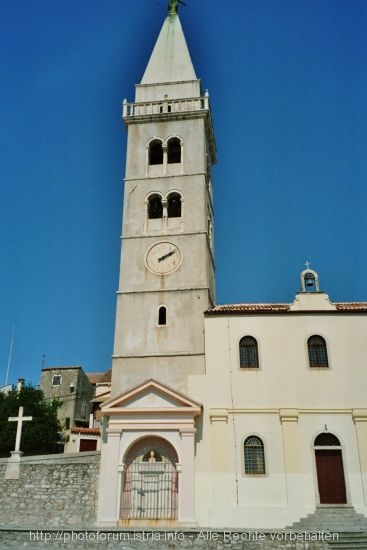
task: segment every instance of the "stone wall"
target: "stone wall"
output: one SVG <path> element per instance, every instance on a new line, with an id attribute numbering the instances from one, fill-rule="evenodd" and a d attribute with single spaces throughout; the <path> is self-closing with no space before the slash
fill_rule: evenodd
<path id="1" fill-rule="evenodd" d="M 70 550 L 78 549 L 83 550 L 143 550 L 278 550 L 282 549 L 291 550 L 326 550 L 330 548 L 327 541 L 296 540 L 297 534 L 283 531 L 271 533 L 253 533 L 254 539 L 249 532 L 237 532 L 238 539 L 235 532 L 213 532 L 193 530 L 176 531 L 172 530 L 166 531 L 131 531 L 114 530 L 109 532 L 102 530 L 47 531 L 6 530 L 0 528 L 0 550 L 18 550 L 23 547 L 29 550 L 37 550 L 43 548 Z M 303 539 L 304 534 L 299 534 Z"/>
<path id="2" fill-rule="evenodd" d="M 96 518 L 100 457 L 100 452 L 87 452 L 67 455 L 47 455 L 21 458 L 19 479 L 5 480 L 5 473 L 7 465 L 7 459 L 0 459 L 0 525 L 42 528 L 76 526 L 81 527 L 94 525 Z"/>

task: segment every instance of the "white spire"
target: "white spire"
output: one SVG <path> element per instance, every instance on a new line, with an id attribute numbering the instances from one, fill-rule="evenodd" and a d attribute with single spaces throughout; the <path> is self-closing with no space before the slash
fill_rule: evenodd
<path id="1" fill-rule="evenodd" d="M 197 79 L 178 14 L 171 14 L 166 17 L 141 82 L 142 85 L 159 84 L 174 82 L 191 81 Z"/>

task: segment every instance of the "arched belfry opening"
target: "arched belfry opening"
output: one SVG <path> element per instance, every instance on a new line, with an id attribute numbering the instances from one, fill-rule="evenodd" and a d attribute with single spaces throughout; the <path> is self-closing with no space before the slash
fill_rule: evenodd
<path id="1" fill-rule="evenodd" d="M 163 438 L 150 436 L 139 440 L 131 446 L 123 458 L 124 470 L 122 479 L 121 502 L 121 511 L 120 516 L 122 520 L 176 520 L 178 509 L 178 474 L 177 470 L 178 458 L 176 451 L 172 445 Z"/>
<path id="2" fill-rule="evenodd" d="M 307 270 L 302 271 L 300 278 L 301 278 L 301 291 L 310 293 L 311 292 L 320 292 L 319 285 L 318 275 L 315 271 L 310 269 L 305 269 Z"/>

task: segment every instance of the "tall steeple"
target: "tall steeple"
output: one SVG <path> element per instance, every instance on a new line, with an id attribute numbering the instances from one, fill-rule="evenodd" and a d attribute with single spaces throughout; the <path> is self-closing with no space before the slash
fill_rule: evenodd
<path id="1" fill-rule="evenodd" d="M 183 31 L 178 14 L 170 12 L 166 17 L 144 73 L 141 83 L 136 86 L 136 92 L 135 101 L 137 102 L 157 100 L 187 98 L 199 97 L 200 93 L 200 82 L 197 78 Z"/>
<path id="2" fill-rule="evenodd" d="M 210 169 L 215 160 L 215 144 L 208 94 L 201 93 L 177 13 L 177 0 L 171 0 L 169 14 L 166 18 L 141 83 L 137 85 L 135 101 L 123 103 L 123 118 L 128 131 L 124 199 L 121 264 L 116 313 L 115 337 L 112 368 L 111 400 L 104 405 L 103 412 L 109 419 L 107 437 L 102 446 L 98 521 L 104 525 L 116 525 L 120 518 L 130 526 L 130 521 L 173 520 L 186 525 L 195 523 L 194 495 L 195 417 L 201 414 L 201 405 L 187 398 L 190 377 L 205 375 L 204 312 L 215 303 L 212 182 Z M 174 493 L 166 510 L 164 506 L 152 515 L 145 499 L 121 484 L 121 468 L 131 463 L 131 451 L 145 457 L 147 445 L 172 463 L 175 476 L 176 463 L 180 460 L 180 488 L 178 508 L 172 504 L 178 501 Z M 123 492 L 118 496 L 118 486 Z"/>
<path id="3" fill-rule="evenodd" d="M 178 14 L 169 14 L 165 20 L 141 82 L 144 85 L 149 84 L 170 83 L 174 82 L 191 81 L 197 79 L 185 38 Z"/>
<path id="4" fill-rule="evenodd" d="M 141 82 L 136 87 L 135 103 L 124 102 L 123 118 L 128 130 L 125 183 L 121 263 L 112 372 L 112 391 L 114 395 L 151 378 L 168 385 L 179 391 L 186 391 L 188 375 L 201 374 L 205 371 L 204 348 L 204 321 L 203 312 L 215 302 L 212 187 L 211 182 L 211 166 L 215 161 L 215 145 L 208 94 L 202 95 L 177 12 L 172 8 L 165 20 Z"/>

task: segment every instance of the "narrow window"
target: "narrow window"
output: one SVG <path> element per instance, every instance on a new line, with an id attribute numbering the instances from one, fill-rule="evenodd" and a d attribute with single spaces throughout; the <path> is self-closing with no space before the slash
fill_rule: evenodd
<path id="1" fill-rule="evenodd" d="M 328 368 L 328 361 L 326 344 L 325 339 L 318 335 L 312 335 L 308 340 L 308 346 L 309 364 L 311 368 Z"/>
<path id="2" fill-rule="evenodd" d="M 162 143 L 160 140 L 156 139 L 156 140 L 151 141 L 149 145 L 149 164 L 152 165 L 158 165 L 163 164 L 163 148 Z"/>
<path id="3" fill-rule="evenodd" d="M 262 441 L 259 437 L 255 436 L 250 436 L 245 440 L 244 447 L 244 452 L 245 474 L 265 474 L 265 465 L 264 446 Z"/>
<path id="4" fill-rule="evenodd" d="M 240 368 L 259 368 L 258 353 L 258 348 L 256 339 L 250 336 L 244 336 L 240 341 L 239 347 L 240 355 Z"/>
<path id="5" fill-rule="evenodd" d="M 165 325 L 166 325 L 166 315 L 167 311 L 165 306 L 161 306 L 159 307 L 158 318 L 158 325 L 162 326 Z"/>
<path id="6" fill-rule="evenodd" d="M 154 194 L 149 196 L 148 201 L 148 218 L 151 219 L 155 219 L 162 218 L 163 214 L 163 210 L 162 199 L 160 195 L 158 194 Z"/>
<path id="7" fill-rule="evenodd" d="M 70 417 L 66 417 L 65 420 L 65 428 L 67 431 L 70 427 Z"/>
<path id="8" fill-rule="evenodd" d="M 61 375 L 54 375 L 52 381 L 52 385 L 55 386 L 59 386 L 61 383 Z"/>
<path id="9" fill-rule="evenodd" d="M 177 217 L 181 217 L 181 197 L 179 193 L 170 193 L 167 202 L 168 218 Z"/>
<path id="10" fill-rule="evenodd" d="M 181 161 L 181 142 L 179 138 L 172 138 L 168 141 L 167 146 L 167 160 L 169 164 L 172 163 L 180 163 Z"/>

